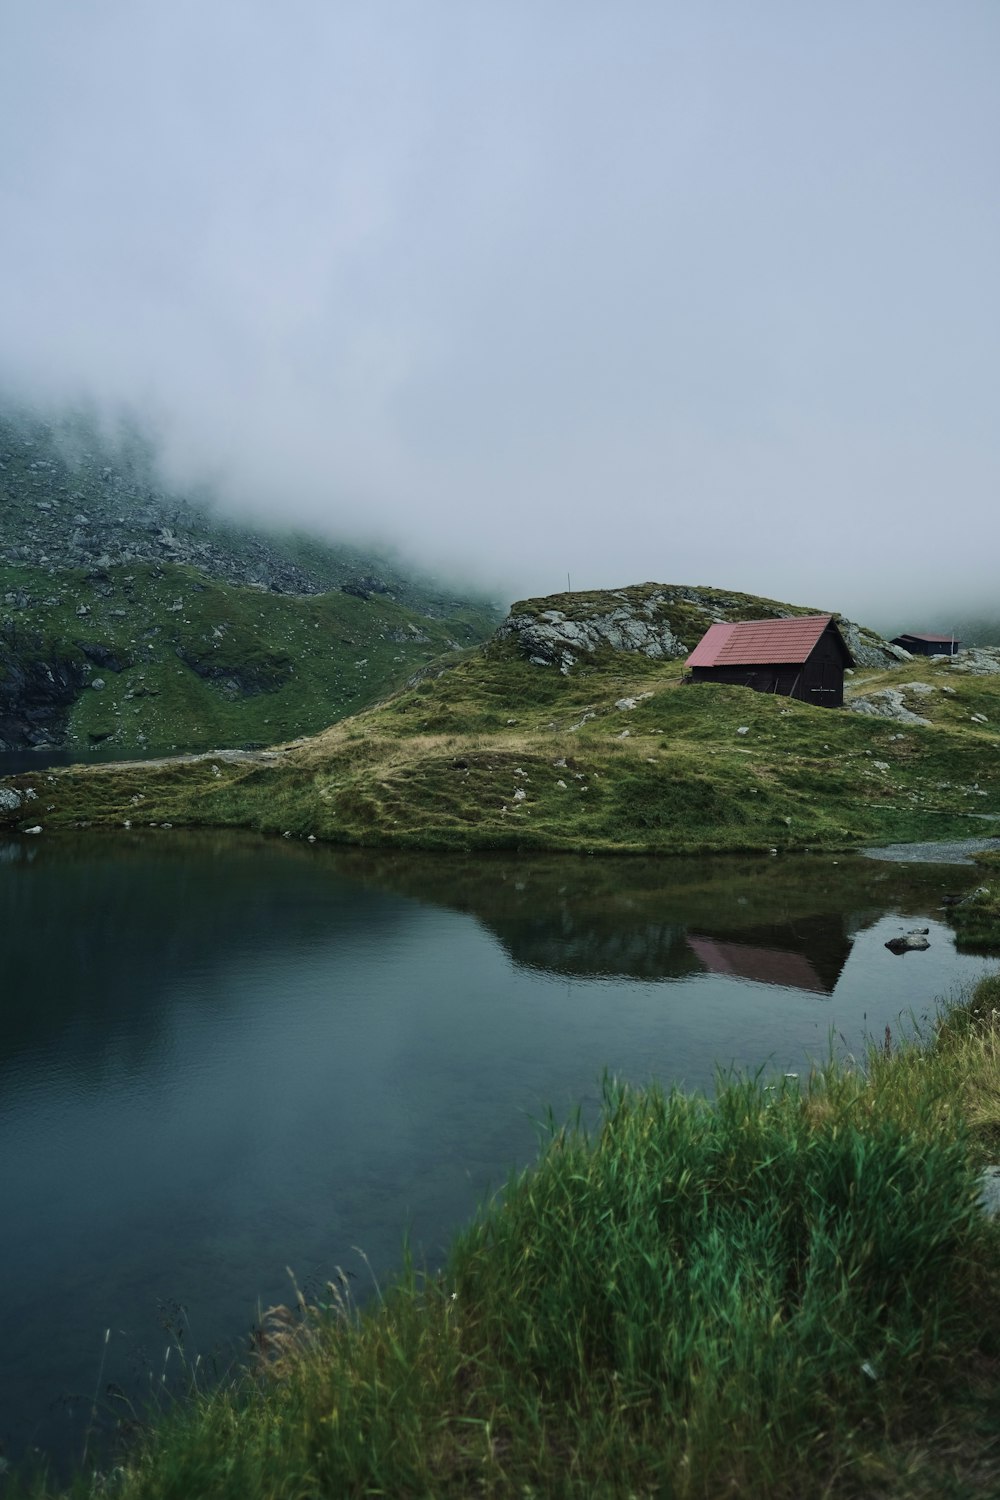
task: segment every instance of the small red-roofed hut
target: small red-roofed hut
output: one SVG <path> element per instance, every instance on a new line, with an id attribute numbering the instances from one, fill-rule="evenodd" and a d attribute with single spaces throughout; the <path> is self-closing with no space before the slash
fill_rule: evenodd
<path id="1" fill-rule="evenodd" d="M 844 670 L 855 663 L 831 615 L 735 622 L 721 622 L 711 625 L 686 662 L 692 682 L 712 681 L 749 687 L 757 691 L 787 696 L 822 706 L 843 706 Z"/>
<path id="2" fill-rule="evenodd" d="M 953 635 L 930 634 L 924 633 L 904 633 L 892 639 L 892 644 L 899 646 L 912 654 L 928 656 L 937 655 L 956 655 L 962 643 Z"/>

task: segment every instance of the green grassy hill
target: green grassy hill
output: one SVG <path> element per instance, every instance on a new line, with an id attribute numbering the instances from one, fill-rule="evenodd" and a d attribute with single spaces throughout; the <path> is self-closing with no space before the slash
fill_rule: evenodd
<path id="1" fill-rule="evenodd" d="M 0 584 L 16 590 L 19 603 L 5 608 L 0 645 L 0 672 L 44 675 L 59 663 L 69 683 L 58 705 L 58 733 L 52 734 L 52 717 L 39 720 L 45 740 L 78 749 L 102 742 L 124 755 L 148 748 L 194 749 L 260 744 L 319 729 L 369 702 L 431 660 L 482 638 L 485 612 L 469 605 L 440 620 L 423 617 L 385 597 L 360 598 L 340 591 L 310 595 L 275 594 L 213 580 L 189 566 L 139 563 L 93 571 L 61 570 L 54 579 L 36 566 L 0 569 Z"/>
<path id="2" fill-rule="evenodd" d="M 693 587 L 650 582 L 625 588 L 559 594 L 516 602 L 501 629 L 499 637 L 517 639 L 524 655 L 538 663 L 547 661 L 567 671 L 580 656 L 597 660 L 616 650 L 638 652 L 656 659 L 686 658 L 712 622 L 781 618 L 832 612 L 704 585 Z M 838 625 L 858 665 L 891 667 L 907 656 L 876 633 L 835 613 Z"/>
<path id="3" fill-rule="evenodd" d="M 436 583 L 405 578 L 392 562 L 302 536 L 274 535 L 237 528 L 194 502 L 159 491 L 148 453 L 137 436 L 113 448 L 82 422 L 53 426 L 36 419 L 1 417 L 0 422 L 0 749 L 55 745 L 76 750 L 103 743 L 119 753 L 259 744 L 317 730 L 376 698 L 440 655 L 483 640 L 497 620 L 496 608 L 483 600 L 460 600 Z"/>
<path id="4" fill-rule="evenodd" d="M 850 689 L 868 694 L 887 684 L 921 683 L 930 690 L 917 695 L 928 724 L 907 723 L 807 705 L 737 687 L 683 682 L 683 661 L 608 649 L 580 658 L 566 673 L 525 655 L 522 637 L 503 628 L 487 646 L 423 674 L 421 679 L 316 735 L 250 758 L 211 756 L 195 762 L 113 768 L 75 768 L 33 783 L 39 799 L 7 810 L 12 825 L 162 823 L 238 826 L 354 844 L 441 849 L 508 849 L 640 853 L 843 847 L 869 842 L 991 834 L 1000 811 L 1000 675 L 975 675 L 956 663 L 920 661 L 856 671 Z"/>

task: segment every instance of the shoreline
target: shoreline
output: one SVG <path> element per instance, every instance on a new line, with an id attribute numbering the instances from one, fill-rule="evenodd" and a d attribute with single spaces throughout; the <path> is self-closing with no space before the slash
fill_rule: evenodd
<path id="1" fill-rule="evenodd" d="M 861 1065 L 827 1063 L 802 1080 L 729 1079 L 715 1097 L 605 1084 L 603 1122 L 593 1134 L 554 1125 L 541 1155 L 456 1238 L 442 1274 L 424 1279 L 410 1266 L 362 1312 L 335 1280 L 311 1305 L 298 1292 L 265 1317 L 255 1357 L 245 1372 L 211 1391 L 193 1387 L 190 1398 L 137 1433 L 113 1473 L 121 1500 L 365 1493 L 610 1495 L 668 1493 L 856 1496 L 860 1488 L 903 1500 L 944 1492 L 987 1497 L 1000 1483 L 995 1396 L 1000 1348 L 1000 1224 L 982 1212 L 983 1175 L 1000 1139 L 1000 1104 L 993 1084 L 1000 1061 L 999 972 L 983 980 L 966 1003 L 942 1010 L 931 1037 L 873 1046 Z M 55 1495 L 42 1481 L 24 1493 Z"/>

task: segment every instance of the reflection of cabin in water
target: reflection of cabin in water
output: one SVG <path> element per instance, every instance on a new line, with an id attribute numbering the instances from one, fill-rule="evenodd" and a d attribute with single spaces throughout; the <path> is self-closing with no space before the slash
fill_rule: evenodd
<path id="1" fill-rule="evenodd" d="M 555 923 L 542 908 L 519 912 L 511 919 L 490 924 L 518 967 L 582 978 L 683 981 L 705 972 L 823 996 L 832 994 L 853 946 L 840 911 L 802 916 L 755 926 L 717 925 L 702 909 L 702 899 L 695 896 L 691 910 L 683 891 L 673 890 L 668 904 L 676 911 L 677 921 L 651 919 L 647 905 L 609 902 L 600 907 L 567 902 Z"/>
<path id="2" fill-rule="evenodd" d="M 844 670 L 855 663 L 831 615 L 736 622 L 719 622 L 711 625 L 686 662 L 693 682 L 709 681 L 746 686 L 758 691 L 787 696 L 822 706 L 842 706 Z"/>
<path id="3" fill-rule="evenodd" d="M 712 934 L 691 932 L 687 937 L 687 944 L 706 972 L 818 994 L 832 995 L 852 947 L 839 918 L 816 916 L 785 925 Z"/>
<path id="4" fill-rule="evenodd" d="M 957 654 L 961 643 L 953 634 L 947 635 L 920 633 L 904 633 L 892 639 L 892 644 L 901 647 L 913 655 L 931 656 L 936 655 L 951 656 Z"/>

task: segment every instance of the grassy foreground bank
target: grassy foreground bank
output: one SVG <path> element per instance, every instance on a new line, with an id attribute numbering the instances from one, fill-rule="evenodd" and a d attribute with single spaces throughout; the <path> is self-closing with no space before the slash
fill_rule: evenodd
<path id="1" fill-rule="evenodd" d="M 602 1127 L 592 1138 L 576 1128 L 554 1132 L 541 1157 L 455 1242 L 445 1271 L 427 1282 L 410 1272 L 369 1311 L 358 1315 L 331 1284 L 328 1305 L 271 1313 L 252 1369 L 241 1380 L 168 1410 L 109 1477 L 81 1477 L 71 1493 L 172 1500 L 374 1496 L 994 1496 L 1000 1492 L 1000 1228 L 977 1207 L 977 1171 L 1000 1148 L 1000 975 L 994 975 L 920 1043 L 873 1048 L 864 1066 L 828 1066 L 807 1079 L 728 1081 L 715 1099 L 608 1085 Z"/>

